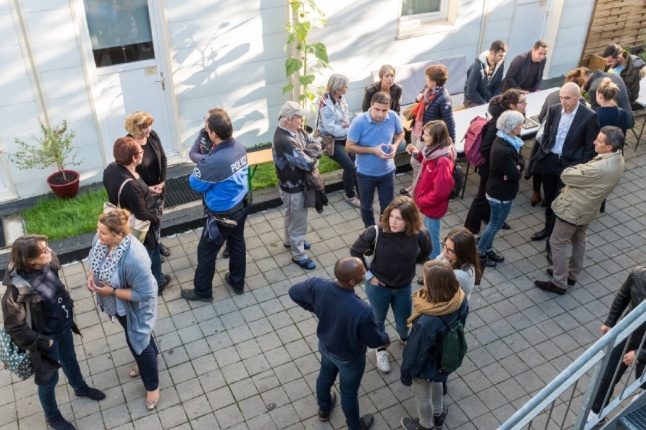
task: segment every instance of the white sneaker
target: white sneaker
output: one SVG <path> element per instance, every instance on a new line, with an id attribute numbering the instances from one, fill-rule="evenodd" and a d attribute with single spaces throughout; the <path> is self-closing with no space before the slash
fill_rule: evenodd
<path id="1" fill-rule="evenodd" d="M 357 197 L 353 197 L 351 198 L 346 198 L 346 201 L 352 206 L 359 208 L 361 207 L 361 203 L 359 199 Z"/>
<path id="2" fill-rule="evenodd" d="M 593 412 L 594 411 L 590 411 L 588 416 L 587 419 L 587 423 L 593 422 L 597 422 L 599 418 L 598 419 L 598 414 Z"/>
<path id="3" fill-rule="evenodd" d="M 389 362 L 388 352 L 385 350 L 381 350 L 383 351 L 377 351 L 376 354 L 377 363 L 377 367 L 381 372 L 386 373 L 390 372 L 391 368 Z"/>

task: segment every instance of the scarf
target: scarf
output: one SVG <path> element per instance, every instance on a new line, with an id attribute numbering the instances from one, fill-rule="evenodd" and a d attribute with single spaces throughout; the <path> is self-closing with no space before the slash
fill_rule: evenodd
<path id="1" fill-rule="evenodd" d="M 520 153 L 520 149 L 523 147 L 524 143 L 518 136 L 510 136 L 504 133 L 500 130 L 498 130 L 496 134 L 496 136 L 501 138 L 510 144 L 511 144 L 514 149 L 519 153 Z"/>
<path id="2" fill-rule="evenodd" d="M 412 327 L 414 321 L 423 314 L 437 316 L 446 315 L 457 311 L 461 306 L 465 298 L 465 295 L 461 288 L 458 288 L 458 292 L 454 295 L 452 299 L 447 302 L 433 303 L 429 302 L 427 298 L 427 292 L 425 286 L 412 295 L 413 305 L 413 312 L 411 316 L 407 321 L 407 326 Z"/>
<path id="3" fill-rule="evenodd" d="M 421 99 L 416 106 L 413 111 L 415 121 L 413 125 L 413 132 L 415 136 L 418 140 L 421 140 L 422 130 L 424 122 L 423 119 L 425 113 L 429 106 L 432 102 L 438 95 L 442 87 L 436 87 L 434 90 L 430 91 L 426 88 Z"/>
<path id="4" fill-rule="evenodd" d="M 88 257 L 88 262 L 96 283 L 101 282 L 109 283 L 120 260 L 130 245 L 131 236 L 127 235 L 111 252 L 108 245 L 103 245 L 98 240 L 92 248 Z M 113 318 L 116 314 L 116 298 L 112 296 L 100 296 L 96 293 L 96 303 L 109 317 L 113 322 Z"/>

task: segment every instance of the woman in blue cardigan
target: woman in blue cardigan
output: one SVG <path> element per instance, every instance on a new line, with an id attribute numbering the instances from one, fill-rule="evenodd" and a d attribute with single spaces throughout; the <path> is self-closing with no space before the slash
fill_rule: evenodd
<path id="1" fill-rule="evenodd" d="M 157 358 L 159 352 L 152 333 L 157 317 L 157 284 L 151 270 L 150 258 L 143 244 L 130 234 L 129 219 L 130 213 L 124 209 L 116 209 L 100 215 L 96 235 L 87 261 L 91 269 L 87 285 L 89 290 L 96 293 L 97 303 L 111 318 L 116 318 L 125 330 L 127 344 L 137 364 L 130 373 L 131 377 L 140 376 L 147 392 L 145 405 L 148 410 L 154 410 L 159 400 L 159 380 Z"/>

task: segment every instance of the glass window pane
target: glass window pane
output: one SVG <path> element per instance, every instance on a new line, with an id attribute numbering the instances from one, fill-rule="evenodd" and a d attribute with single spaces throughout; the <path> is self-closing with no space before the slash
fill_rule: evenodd
<path id="1" fill-rule="evenodd" d="M 419 14 L 423 14 L 437 12 L 441 12 L 441 4 L 442 0 L 402 0 L 402 16 L 407 16 Z"/>
<path id="2" fill-rule="evenodd" d="M 150 59 L 154 58 L 151 28 L 147 0 L 84 0 L 87 22 L 95 60 L 96 66 L 101 67 Z"/>

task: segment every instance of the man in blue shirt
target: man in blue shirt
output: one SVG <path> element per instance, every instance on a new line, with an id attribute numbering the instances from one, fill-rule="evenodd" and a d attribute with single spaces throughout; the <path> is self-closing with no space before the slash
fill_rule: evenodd
<path id="1" fill-rule="evenodd" d="M 345 416 L 347 425 L 350 430 L 366 430 L 374 423 L 371 413 L 360 417 L 359 412 L 358 391 L 365 368 L 367 348 L 388 347 L 390 343 L 388 335 L 380 330 L 373 316 L 371 307 L 354 293 L 354 287 L 364 282 L 366 272 L 362 261 L 355 257 L 344 257 L 336 262 L 334 270 L 337 282 L 321 278 L 312 278 L 292 286 L 289 290 L 289 294 L 293 301 L 308 311 L 315 313 L 318 320 L 317 333 L 321 358 L 321 366 L 316 385 L 316 392 L 319 409 L 318 417 L 320 421 L 327 421 L 336 400 L 336 395 L 330 391 L 338 373 L 340 378 L 341 406 Z"/>
<path id="2" fill-rule="evenodd" d="M 384 92 L 378 92 L 373 96 L 370 109 L 355 119 L 351 124 L 347 135 L 346 146 L 347 152 L 357 154 L 356 161 L 357 168 L 358 186 L 361 198 L 361 216 L 366 228 L 376 223 L 373 211 L 374 192 L 377 188 L 381 214 L 394 198 L 394 185 L 395 169 L 394 158 L 397 148 L 404 139 L 404 131 L 399 117 L 396 112 L 389 110 L 390 102 L 390 96 Z"/>
<path id="3" fill-rule="evenodd" d="M 228 243 L 230 255 L 229 270 L 225 275 L 225 280 L 236 294 L 243 294 L 246 269 L 246 248 L 244 234 L 244 225 L 250 210 L 248 194 L 248 167 L 246 150 L 243 145 L 232 136 L 233 130 L 231 121 L 225 110 L 213 109 L 208 119 L 205 128 L 213 145 L 209 153 L 200 160 L 189 178 L 189 182 L 193 189 L 203 194 L 206 214 L 204 230 L 198 245 L 198 263 L 194 279 L 194 289 L 183 289 L 180 296 L 190 301 L 212 301 L 212 285 L 217 254 L 225 241 Z"/>

